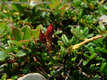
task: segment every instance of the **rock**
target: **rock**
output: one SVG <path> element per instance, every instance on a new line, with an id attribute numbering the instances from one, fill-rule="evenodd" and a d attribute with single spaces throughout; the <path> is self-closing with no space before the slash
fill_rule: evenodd
<path id="1" fill-rule="evenodd" d="M 26 75 L 24 75 L 24 76 L 19 78 L 18 80 L 46 80 L 46 78 L 42 75 L 38 73 L 30 73 Z"/>
<path id="2" fill-rule="evenodd" d="M 102 15 L 99 19 L 98 21 L 102 23 L 104 23 L 104 25 L 107 25 L 107 15 Z"/>

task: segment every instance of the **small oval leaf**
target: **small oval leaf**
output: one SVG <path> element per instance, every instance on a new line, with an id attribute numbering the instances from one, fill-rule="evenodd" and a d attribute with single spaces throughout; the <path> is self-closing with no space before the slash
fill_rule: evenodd
<path id="1" fill-rule="evenodd" d="M 22 57 L 26 55 L 26 53 L 24 51 L 20 50 L 16 55 L 16 57 Z"/>
<path id="2" fill-rule="evenodd" d="M 23 39 L 23 36 L 21 30 L 19 28 L 13 27 L 12 30 L 12 34 L 14 39 L 18 41 Z"/>
<path id="3" fill-rule="evenodd" d="M 63 33 L 62 37 L 61 37 L 63 42 L 65 46 L 68 46 L 69 45 L 69 41 L 66 35 L 64 34 Z"/>
<path id="4" fill-rule="evenodd" d="M 5 60 L 8 56 L 8 54 L 3 51 L 0 51 L 0 61 L 5 61 Z"/>
<path id="5" fill-rule="evenodd" d="M 24 33 L 23 39 L 26 40 L 30 40 L 32 36 L 31 35 L 31 28 L 29 26 L 24 26 L 22 29 L 23 34 Z"/>

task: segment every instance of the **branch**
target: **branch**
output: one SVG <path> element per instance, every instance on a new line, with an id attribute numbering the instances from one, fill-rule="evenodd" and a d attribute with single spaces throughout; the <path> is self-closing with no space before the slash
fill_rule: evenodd
<path id="1" fill-rule="evenodd" d="M 54 77 L 55 76 L 63 70 L 65 68 L 62 66 L 58 69 L 57 69 L 55 73 L 48 78 L 48 80 L 52 80 Z"/>
<path id="2" fill-rule="evenodd" d="M 74 50 L 79 48 L 85 44 L 92 41 L 103 37 L 102 35 L 99 35 L 95 36 L 89 39 L 87 39 L 80 43 L 72 46 L 70 46 L 70 50 Z"/>
<path id="3" fill-rule="evenodd" d="M 106 1 L 104 0 L 102 0 L 98 3 L 101 4 L 102 4 Z"/>
<path id="4" fill-rule="evenodd" d="M 77 66 L 78 67 L 78 71 L 83 75 L 89 78 L 90 78 L 90 75 L 89 75 L 82 71 L 81 65 L 83 61 L 83 59 L 81 59 Z"/>

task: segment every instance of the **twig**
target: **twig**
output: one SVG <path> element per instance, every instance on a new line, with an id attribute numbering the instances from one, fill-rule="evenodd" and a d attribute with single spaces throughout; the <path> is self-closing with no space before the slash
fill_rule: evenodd
<path id="1" fill-rule="evenodd" d="M 53 75 L 48 78 L 48 80 L 52 80 L 53 79 L 55 75 L 61 72 L 62 69 L 63 71 L 64 67 L 62 65 L 60 68 L 56 70 L 56 71 Z"/>
<path id="2" fill-rule="evenodd" d="M 79 48 L 82 46 L 87 43 L 92 41 L 103 37 L 102 35 L 98 35 L 96 36 L 95 36 L 89 39 L 87 39 L 82 42 L 75 45 L 71 46 L 68 48 L 67 48 L 66 52 L 69 53 L 73 52 L 71 51 Z M 77 66 L 79 70 L 78 71 L 83 75 L 89 78 L 91 76 L 82 71 L 82 68 L 80 66 L 82 63 L 83 59 L 82 58 Z"/>
<path id="3" fill-rule="evenodd" d="M 82 64 L 83 60 L 84 59 L 81 59 L 77 66 L 80 66 Z"/>
<path id="4" fill-rule="evenodd" d="M 104 0 L 102 0 L 98 3 L 101 4 L 102 4 L 106 1 Z"/>
<path id="5" fill-rule="evenodd" d="M 70 70 L 68 70 L 67 75 L 65 79 L 65 80 L 69 80 L 70 74 Z"/>
<path id="6" fill-rule="evenodd" d="M 70 51 L 71 49 L 74 50 L 80 48 L 82 46 L 87 43 L 92 41 L 103 37 L 102 35 L 97 35 L 99 36 L 95 36 L 89 39 L 87 39 L 80 43 L 73 46 L 70 46 Z"/>
<path id="7" fill-rule="evenodd" d="M 82 68 L 80 67 L 83 61 L 83 59 L 81 59 L 77 66 L 79 70 L 78 71 L 83 75 L 89 78 L 90 78 L 90 75 L 89 75 L 82 71 Z"/>

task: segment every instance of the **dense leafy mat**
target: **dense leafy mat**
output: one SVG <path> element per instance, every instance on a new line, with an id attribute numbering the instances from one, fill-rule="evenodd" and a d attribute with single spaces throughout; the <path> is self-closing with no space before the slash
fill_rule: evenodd
<path id="1" fill-rule="evenodd" d="M 106 80 L 107 78 L 107 24 L 107 18 L 104 22 L 104 20 L 100 20 L 98 19 L 105 14 L 105 18 L 107 14 L 107 4 L 106 0 L 51 0 L 46 0 L 46 1 L 48 3 L 40 3 L 36 5 L 30 4 L 31 5 L 25 4 L 17 4 L 17 2 L 20 1 L 27 1 L 25 0 L 15 0 L 13 1 L 17 1 L 16 3 L 8 4 L 4 1 L 8 1 L 6 0 L 1 0 L 3 1 L 0 5 L 0 75 L 1 79 L 0 80 L 15 80 L 19 77 L 24 75 L 25 74 L 33 72 L 38 72 L 42 74 L 47 78 L 51 80 L 102 80 Z M 38 0 L 41 1 L 45 1 L 45 0 Z"/>

